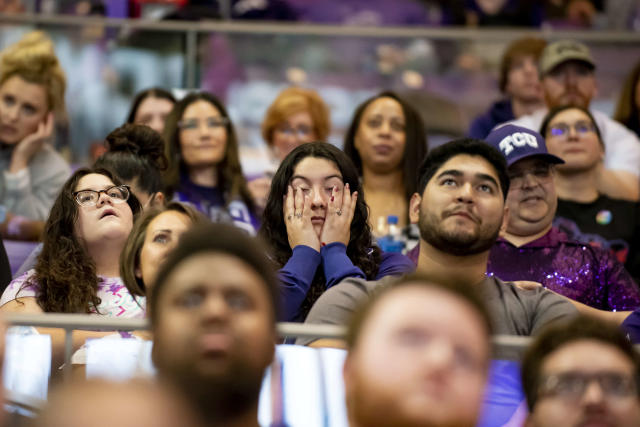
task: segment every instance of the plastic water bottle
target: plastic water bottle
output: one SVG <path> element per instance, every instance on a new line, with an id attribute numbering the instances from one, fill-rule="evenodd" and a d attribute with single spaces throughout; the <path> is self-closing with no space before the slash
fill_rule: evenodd
<path id="1" fill-rule="evenodd" d="M 387 234 L 382 237 L 378 239 L 378 244 L 380 248 L 385 252 L 393 252 L 402 253 L 405 246 L 404 238 L 403 240 L 402 236 L 402 232 L 398 225 L 398 217 L 395 215 L 389 215 L 387 218 Z"/>

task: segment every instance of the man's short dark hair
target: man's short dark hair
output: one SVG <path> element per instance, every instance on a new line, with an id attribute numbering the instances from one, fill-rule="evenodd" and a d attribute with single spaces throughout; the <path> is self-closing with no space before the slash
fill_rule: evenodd
<path id="1" fill-rule="evenodd" d="M 355 347 L 360 337 L 363 326 L 369 319 L 372 311 L 386 295 L 394 293 L 398 289 L 416 286 L 426 289 L 440 290 L 450 294 L 455 298 L 460 299 L 472 308 L 479 316 L 482 320 L 482 325 L 486 330 L 489 337 L 493 331 L 492 321 L 486 303 L 475 287 L 471 284 L 455 283 L 445 285 L 434 281 L 422 274 L 416 273 L 411 275 L 401 277 L 395 282 L 389 286 L 384 287 L 365 302 L 352 316 L 348 327 L 346 340 L 349 351 Z"/>
<path id="2" fill-rule="evenodd" d="M 509 189 L 509 181 L 506 161 L 503 155 L 497 150 L 482 140 L 470 138 L 464 138 L 451 141 L 433 149 L 428 153 L 421 166 L 419 172 L 419 183 L 418 190 L 420 195 L 422 195 L 428 183 L 440 167 L 449 160 L 455 156 L 464 154 L 474 156 L 479 156 L 483 158 L 492 165 L 498 176 L 501 189 L 505 200 Z"/>
<path id="3" fill-rule="evenodd" d="M 537 337 L 527 350 L 523 358 L 521 370 L 522 383 L 526 396 L 529 410 L 533 412 L 538 396 L 538 391 L 540 386 L 542 366 L 549 355 L 562 347 L 575 342 L 585 340 L 595 340 L 607 345 L 614 347 L 626 355 L 634 365 L 634 375 L 638 384 L 640 369 L 640 357 L 622 331 L 618 325 L 587 316 L 577 316 L 566 322 L 555 323 L 546 328 L 542 334 Z"/>
<path id="4" fill-rule="evenodd" d="M 159 317 L 163 314 L 159 312 L 158 302 L 167 285 L 167 279 L 174 269 L 186 259 L 200 253 L 212 252 L 235 257 L 243 261 L 254 270 L 265 283 L 267 288 L 267 293 L 270 297 L 270 304 L 273 309 L 274 325 L 279 313 L 279 304 L 278 283 L 272 264 L 268 260 L 266 256 L 267 251 L 261 241 L 251 237 L 244 232 L 233 226 L 224 224 L 213 224 L 209 223 L 194 226 L 181 237 L 177 247 L 173 250 L 160 268 L 154 285 L 148 299 L 151 321 L 151 325 L 157 325 Z"/>

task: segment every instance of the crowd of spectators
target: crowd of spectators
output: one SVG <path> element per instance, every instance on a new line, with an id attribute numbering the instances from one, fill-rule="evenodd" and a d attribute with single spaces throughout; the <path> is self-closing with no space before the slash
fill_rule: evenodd
<path id="1" fill-rule="evenodd" d="M 34 1 L 26 0 L 3 0 L 0 4 L 0 10 L 4 13 L 22 13 L 27 11 L 45 13 L 59 13 L 77 15 L 102 15 L 110 17 L 146 17 L 189 20 L 217 19 L 285 21 L 311 22 L 327 24 L 429 26 L 507 26 L 534 27 L 549 26 L 566 29 L 592 28 L 599 29 L 637 29 L 638 24 L 639 4 L 635 1 L 595 0 L 418 0 L 399 0 L 392 3 L 381 0 L 352 0 L 347 3 L 336 0 L 319 4 L 311 0 L 264 0 L 260 1 L 242 0 L 138 0 L 128 1 L 82 0 Z"/>
<path id="2" fill-rule="evenodd" d="M 528 405 L 527 425 L 579 425 L 608 419 L 612 425 L 640 425 L 639 356 L 630 345 L 640 337 L 640 259 L 638 247 L 640 215 L 640 164 L 638 66 L 631 70 L 614 119 L 592 108 L 596 62 L 585 44 L 572 40 L 546 41 L 529 38 L 516 41 L 505 51 L 499 85 L 506 96 L 475 122 L 468 136 L 429 148 L 421 115 L 404 97 L 386 90 L 362 103 L 354 112 L 341 149 L 325 141 L 331 129 L 327 105 L 317 91 L 296 87 L 284 89 L 274 100 L 264 119 L 262 133 L 270 155 L 265 173 L 249 177 L 241 167 L 238 134 L 223 101 L 209 91 L 192 91 L 176 98 L 169 88 L 150 88 L 137 95 L 123 124 L 108 134 L 94 164 L 73 170 L 51 144 L 56 121 L 65 120 L 65 76 L 47 34 L 36 30 L 0 53 L 0 232 L 4 241 L 30 241 L 32 253 L 16 266 L 0 250 L 0 313 L 69 313 L 116 318 L 150 318 L 151 331 L 76 331 L 73 335 L 74 365 L 86 365 L 86 340 L 119 338 L 153 342 L 152 356 L 160 386 L 134 381 L 130 400 L 118 385 L 90 381 L 65 387 L 54 393 L 37 421 L 45 425 L 94 425 L 90 414 L 66 405 L 103 394 L 100 400 L 116 407 L 112 415 L 132 418 L 131 400 L 145 413 L 139 425 L 172 425 L 177 418 L 185 425 L 257 425 L 260 392 L 266 370 L 274 383 L 280 376 L 275 344 L 292 340 L 277 336 L 276 321 L 349 326 L 346 340 L 299 337 L 295 344 L 347 349 L 343 375 L 349 425 L 475 425 L 479 419 L 492 359 L 522 359 L 521 349 L 491 350 L 491 335 L 537 336 L 522 360 L 522 382 Z M 517 22 L 516 15 L 531 20 L 561 3 L 464 1 L 466 17 L 477 25 Z M 37 327 L 30 334 L 51 335 L 54 373 L 61 364 L 65 348 L 63 331 Z M 608 4 L 574 0 L 564 6 L 581 19 Z M 396 239 L 400 247 L 382 246 L 382 239 Z M 284 2 L 266 2 L 273 7 L 294 7 Z M 286 419 L 274 416 L 273 425 L 287 425 Z M 444 8 L 445 2 L 419 2 Z"/>

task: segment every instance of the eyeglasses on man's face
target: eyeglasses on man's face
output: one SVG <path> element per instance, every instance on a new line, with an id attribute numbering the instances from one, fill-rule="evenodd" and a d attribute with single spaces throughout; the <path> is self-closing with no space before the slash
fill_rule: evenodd
<path id="1" fill-rule="evenodd" d="M 210 117 L 205 119 L 204 119 L 203 123 L 207 128 L 212 129 L 227 127 L 230 122 L 228 118 L 224 117 Z M 201 119 L 186 119 L 178 122 L 178 127 L 182 130 L 190 131 L 199 129 L 201 125 Z"/>
<path id="2" fill-rule="evenodd" d="M 553 169 L 551 165 L 546 163 L 540 163 L 529 169 L 524 169 L 516 167 L 509 168 L 508 174 L 511 189 L 519 189 L 525 186 L 526 177 L 530 175 L 539 183 L 547 183 L 553 176 Z"/>
<path id="3" fill-rule="evenodd" d="M 75 200 L 80 206 L 87 207 L 96 205 L 98 203 L 101 193 L 105 193 L 114 203 L 119 203 L 126 202 L 128 199 L 131 191 L 127 185 L 114 186 L 116 185 L 98 191 L 89 189 L 77 191 L 72 193 Z"/>
<path id="4" fill-rule="evenodd" d="M 567 138 L 572 128 L 576 134 L 582 136 L 590 133 L 595 132 L 595 128 L 594 124 L 588 121 L 579 121 L 573 124 L 563 123 L 557 123 L 549 127 L 549 135 L 553 137 L 560 138 Z"/>
<path id="5" fill-rule="evenodd" d="M 631 375 L 619 372 L 608 371 L 594 373 L 574 372 L 569 372 L 545 376 L 542 381 L 538 391 L 540 397 L 552 397 L 559 398 L 568 402 L 577 402 L 583 397 L 585 392 L 590 384 L 595 381 L 598 385 L 603 395 L 607 398 L 617 399 L 630 397 L 638 395 L 638 389 L 636 379 Z"/>

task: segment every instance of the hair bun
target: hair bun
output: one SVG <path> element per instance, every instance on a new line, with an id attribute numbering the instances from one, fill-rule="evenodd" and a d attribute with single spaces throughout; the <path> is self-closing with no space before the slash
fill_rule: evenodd
<path id="1" fill-rule="evenodd" d="M 160 170 L 164 170 L 169 166 L 164 151 L 164 141 L 162 136 L 148 126 L 135 124 L 125 124 L 112 132 L 108 135 L 105 141 L 109 152 L 127 152 L 141 157 L 145 157 L 151 162 Z"/>

